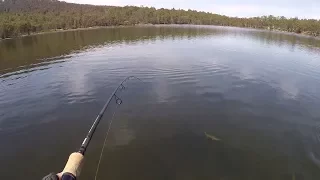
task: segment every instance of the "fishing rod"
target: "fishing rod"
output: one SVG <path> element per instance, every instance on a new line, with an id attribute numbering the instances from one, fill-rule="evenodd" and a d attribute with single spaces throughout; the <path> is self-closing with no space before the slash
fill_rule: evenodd
<path id="1" fill-rule="evenodd" d="M 111 95 L 108 100 L 105 104 L 93 123 L 87 135 L 83 141 L 78 151 L 78 152 L 73 153 L 70 155 L 65 167 L 61 174 L 62 174 L 61 180 L 76 180 L 78 176 L 79 177 L 81 169 L 82 164 L 83 166 L 84 155 L 88 147 L 98 125 L 99 125 L 100 121 L 102 118 L 112 99 L 115 98 L 117 104 L 120 105 L 122 104 L 122 100 L 115 94 L 121 89 L 123 89 L 126 87 L 122 84 L 124 83 L 128 80 L 132 79 L 136 79 L 142 82 L 142 80 L 134 76 L 130 76 L 126 78 L 120 83 L 120 84 L 114 91 Z"/>

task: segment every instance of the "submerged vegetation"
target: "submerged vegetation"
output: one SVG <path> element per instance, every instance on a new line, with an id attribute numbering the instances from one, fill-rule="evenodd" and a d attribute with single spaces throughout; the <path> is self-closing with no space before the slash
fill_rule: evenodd
<path id="1" fill-rule="evenodd" d="M 124 7 L 104 6 L 83 5 L 63 2 L 56 0 L 0 0 L 0 38 L 7 38 L 34 33 L 43 32 L 54 30 L 59 30 L 83 28 L 102 26 L 134 25 L 139 24 L 184 24 L 209 25 L 230 26 L 273 30 L 300 33 L 316 36 L 320 36 L 320 20 L 291 18 L 268 16 L 249 18 L 243 18 L 231 17 L 205 12 L 200 12 L 192 10 L 158 9 L 151 7 L 142 7 L 128 6 Z"/>

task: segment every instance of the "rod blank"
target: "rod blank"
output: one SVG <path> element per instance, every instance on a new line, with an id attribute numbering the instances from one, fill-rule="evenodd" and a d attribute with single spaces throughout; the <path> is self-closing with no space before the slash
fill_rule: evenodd
<path id="1" fill-rule="evenodd" d="M 125 78 L 120 84 L 114 91 L 111 95 L 108 100 L 105 104 L 93 123 L 87 135 L 83 141 L 80 147 L 78 152 L 74 153 L 71 154 L 62 173 L 62 180 L 76 180 L 76 179 L 80 174 L 80 173 L 84 158 L 84 155 L 89 145 L 97 127 L 99 125 L 100 121 L 102 118 L 112 99 L 115 98 L 117 103 L 120 105 L 122 101 L 116 94 L 119 89 L 124 89 L 124 87 L 123 83 L 132 78 L 138 79 L 138 80 L 142 81 L 142 80 L 134 76 L 128 76 L 130 77 Z"/>

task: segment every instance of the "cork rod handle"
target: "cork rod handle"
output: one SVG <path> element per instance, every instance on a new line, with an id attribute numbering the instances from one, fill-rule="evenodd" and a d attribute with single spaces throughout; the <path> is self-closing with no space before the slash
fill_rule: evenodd
<path id="1" fill-rule="evenodd" d="M 65 167 L 63 171 L 62 172 L 62 180 L 70 179 L 74 179 L 74 180 L 78 177 L 79 177 L 81 170 L 81 168 L 83 164 L 84 156 L 80 153 L 76 152 L 78 153 L 73 153 L 70 155 Z"/>

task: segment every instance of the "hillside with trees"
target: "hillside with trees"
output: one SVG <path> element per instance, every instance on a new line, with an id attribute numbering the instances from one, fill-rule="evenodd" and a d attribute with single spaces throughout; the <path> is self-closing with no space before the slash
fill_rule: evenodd
<path id="1" fill-rule="evenodd" d="M 158 9 L 151 7 L 139 7 L 129 6 L 123 7 L 105 6 L 83 5 L 63 2 L 56 0 L 0 0 L 0 37 L 1 39 L 42 32 L 65 29 L 72 29 L 102 26 L 134 25 L 139 24 L 184 24 L 207 25 L 232 26 L 250 28 L 265 29 L 298 33 L 302 33 L 314 36 L 320 36 L 320 20 L 291 18 L 268 16 L 249 18 L 241 18 L 231 17 L 205 12 L 200 12 L 192 10 Z"/>

